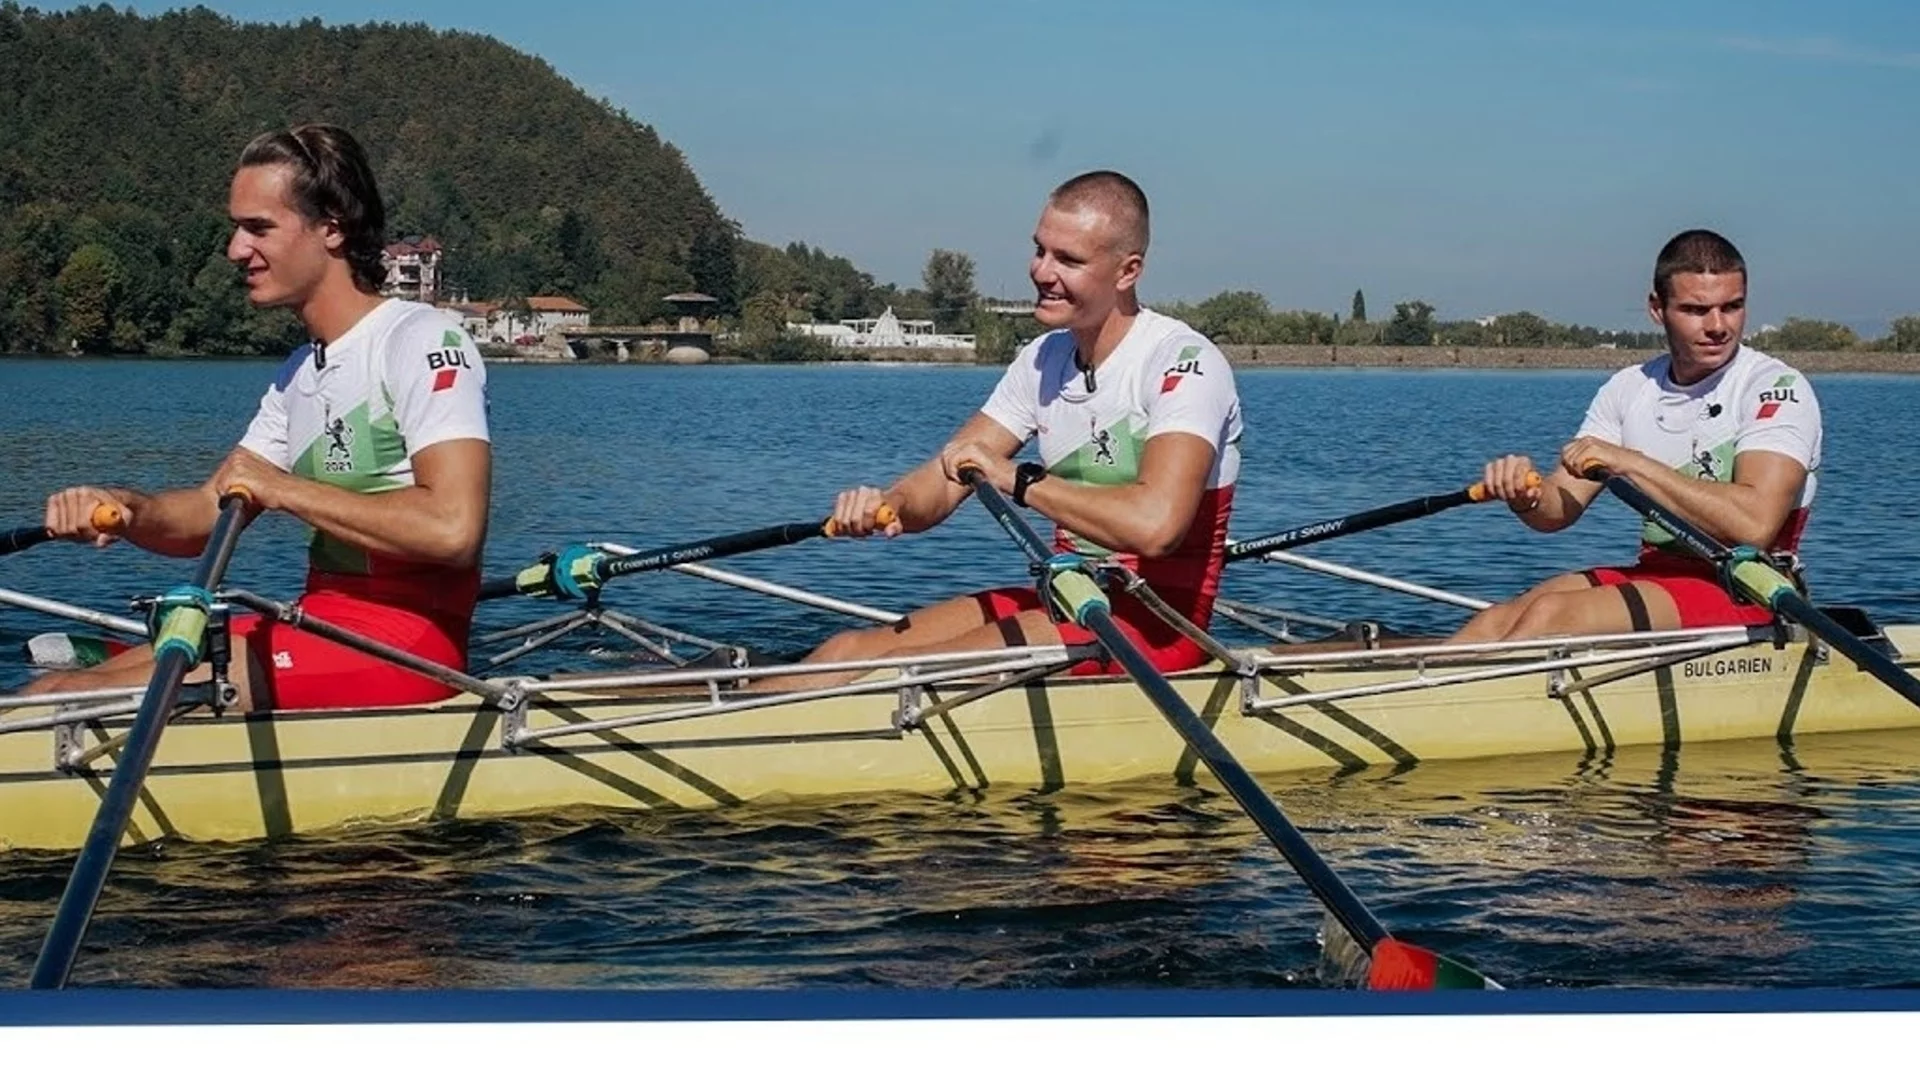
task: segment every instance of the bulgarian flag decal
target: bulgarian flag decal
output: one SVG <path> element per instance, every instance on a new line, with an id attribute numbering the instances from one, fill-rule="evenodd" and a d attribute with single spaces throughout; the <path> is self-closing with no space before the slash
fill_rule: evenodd
<path id="1" fill-rule="evenodd" d="M 1197 358 L 1200 352 L 1200 347 L 1190 345 L 1183 348 L 1178 355 L 1175 364 L 1164 371 L 1160 391 L 1163 395 L 1176 389 L 1184 377 L 1189 374 L 1200 377 L 1200 366 Z"/>
<path id="2" fill-rule="evenodd" d="M 1771 418 L 1779 411 L 1783 404 L 1798 402 L 1793 387 L 1797 377 L 1793 375 L 1783 375 L 1778 378 L 1771 388 L 1761 392 L 1760 397 L 1761 404 L 1755 419 L 1762 420 Z"/>

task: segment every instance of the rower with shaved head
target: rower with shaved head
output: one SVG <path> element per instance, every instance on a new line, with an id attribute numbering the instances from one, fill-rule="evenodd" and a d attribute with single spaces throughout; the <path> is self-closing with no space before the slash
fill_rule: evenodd
<path id="1" fill-rule="evenodd" d="M 1743 342 L 1749 280 L 1745 260 L 1731 242 L 1710 230 L 1694 229 L 1673 236 L 1657 256 L 1647 310 L 1667 338 L 1668 352 L 1615 374 L 1597 393 L 1575 438 L 1560 450 L 1559 466 L 1537 485 L 1528 479 L 1535 467 L 1525 455 L 1506 455 L 1485 465 L 1484 484 L 1536 532 L 1555 532 L 1575 523 L 1603 488 L 1584 473 L 1592 463 L 1625 478 L 1726 545 L 1753 547 L 1787 570 L 1797 569 L 1799 543 L 1814 497 L 1822 450 L 1822 410 L 1803 373 Z M 1768 607 L 1735 597 L 1715 566 L 1696 556 L 1677 538 L 1651 522 L 1643 528 L 1638 560 L 1631 566 L 1603 567 L 1552 577 L 1516 598 L 1480 611 L 1453 639 L 1458 642 L 1513 640 L 1560 635 L 1766 624 L 1774 617 Z"/>
<path id="2" fill-rule="evenodd" d="M 1056 523 L 1055 549 L 1118 563 L 1143 578 L 1156 594 L 1198 627 L 1208 626 L 1218 590 L 1239 458 L 1242 418 L 1233 373 L 1221 350 L 1191 326 L 1141 306 L 1137 295 L 1150 237 L 1148 202 L 1136 183 L 1115 171 L 1095 171 L 1071 179 L 1050 193 L 1039 218 L 1029 272 L 1037 294 L 1033 317 L 1050 330 L 1021 349 L 980 411 L 967 420 L 939 452 L 885 489 L 862 485 L 839 493 L 832 518 L 842 535 L 897 535 L 931 529 L 952 515 L 972 489 L 958 477 L 962 464 L 974 463 L 997 489 Z M 1034 589 L 1021 587 L 971 593 L 929 606 L 893 625 L 842 632 L 809 655 L 810 662 L 867 660 L 1016 645 L 1088 644 L 1094 637 L 1048 605 Z M 1162 672 L 1192 667 L 1204 659 L 1201 648 L 1130 594 L 1115 590 L 1112 613 L 1124 632 Z M 817 688 L 854 680 L 852 672 L 787 676 L 757 683 L 762 690 Z M 1119 670 L 1100 658 L 1076 666 L 1081 675 Z M 1039 461 L 1016 463 L 1015 456 L 1036 436 Z"/>

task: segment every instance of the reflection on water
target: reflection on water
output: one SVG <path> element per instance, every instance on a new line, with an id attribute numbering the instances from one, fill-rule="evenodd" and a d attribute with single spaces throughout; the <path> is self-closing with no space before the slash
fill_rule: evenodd
<path id="1" fill-rule="evenodd" d="M 76 984 L 296 987 L 1276 987 L 1319 984 L 1320 908 L 1228 797 L 1208 789 L 1144 783 L 966 800 L 906 796 L 645 814 L 588 813 L 309 837 L 274 844 L 165 846 L 122 856 L 75 976 Z M 1920 797 L 1920 735 L 1819 736 L 1788 752 L 1771 743 L 1741 743 L 1590 759 L 1560 755 L 1270 778 L 1270 788 L 1330 862 L 1394 932 L 1478 966 L 1509 986 L 1875 986 L 1909 981 L 1916 966 L 1916 817 Z M 0 956 L 24 975 L 64 882 L 68 860 L 14 852 L 0 859 Z"/>
<path id="2" fill-rule="evenodd" d="M 120 856 L 74 976 L 75 985 L 321 987 L 1262 987 L 1318 984 L 1320 910 L 1292 872 L 1224 794 L 1165 783 L 963 799 L 905 796 L 661 813 L 580 813 L 226 845 L 167 845 Z M 1879 986 L 1911 984 L 1920 968 L 1920 735 L 1889 735 L 1621 752 L 1605 760 L 1555 756 L 1275 777 L 1268 785 L 1336 869 L 1394 932 L 1467 961 L 1509 986 Z M 491 383 L 499 462 L 487 560 L 496 573 L 560 544 L 598 538 L 645 546 L 822 513 L 840 485 L 892 478 L 975 408 L 995 377 L 989 370 L 498 368 Z M 1492 451 L 1554 452 L 1605 373 L 1246 372 L 1241 382 L 1249 430 L 1234 531 L 1249 536 L 1457 485 Z M 107 477 L 145 486 L 198 483 L 245 421 L 272 364 L 0 363 L 0 525 L 32 520 L 51 487 Z M 1830 456 L 1805 546 L 1822 599 L 1864 603 L 1885 619 L 1920 620 L 1913 507 L 1884 489 L 1904 444 L 1880 436 L 1920 410 L 1920 380 L 1824 377 Z M 1472 508 L 1314 548 L 1314 554 L 1477 596 L 1505 596 L 1558 569 L 1630 556 L 1635 530 L 1622 509 L 1601 503 L 1578 530 L 1534 539 L 1497 511 Z M 936 534 L 891 543 L 813 544 L 729 561 L 729 567 L 895 609 L 1021 576 L 1023 564 L 987 516 L 964 511 Z M 662 622 L 779 651 L 802 650 L 846 621 L 671 574 L 624 581 L 609 601 Z M 0 562 L 0 584 L 121 613 L 129 596 L 175 583 L 183 564 L 123 548 L 97 554 L 54 544 Z M 1228 596 L 1435 633 L 1459 622 L 1459 611 L 1276 567 L 1230 573 Z M 72 859 L 0 852 L 0 985 L 24 983 Z M 271 516 L 250 530 L 233 563 L 235 583 L 278 596 L 298 589 L 301 529 Z M 51 622 L 0 610 L 0 686 L 23 679 L 16 645 Z M 547 612 L 512 603 L 480 613 L 483 631 Z M 95 431 L 87 404 L 108 395 L 123 409 L 113 429 Z M 1495 415 L 1513 427 L 1495 437 L 1457 417 Z M 597 642 L 587 637 L 550 662 L 577 667 Z"/>

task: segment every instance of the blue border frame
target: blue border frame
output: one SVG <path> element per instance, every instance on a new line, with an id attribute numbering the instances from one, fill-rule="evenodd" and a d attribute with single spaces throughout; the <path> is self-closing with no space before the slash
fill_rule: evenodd
<path id="1" fill-rule="evenodd" d="M 1227 1017 L 1753 1013 L 1920 1012 L 1920 990 L 1545 990 L 1488 992 L 1384 993 L 1314 990 L 1241 991 L 799 990 L 734 991 L 80 990 L 0 992 L 0 1026 L 91 1027 L 154 1024 L 202 1025 L 952 1019 L 1062 1019 L 1136 1017 Z"/>

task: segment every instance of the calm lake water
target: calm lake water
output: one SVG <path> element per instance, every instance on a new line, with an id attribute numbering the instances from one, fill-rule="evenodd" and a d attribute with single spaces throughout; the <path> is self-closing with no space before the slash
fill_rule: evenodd
<path id="1" fill-rule="evenodd" d="M 1317 984 L 1319 910 L 1287 866 L 1224 795 L 1146 784 L 964 800 L 903 796 L 819 805 L 481 822 L 243 845 L 168 845 L 119 857 L 75 974 L 75 985 L 466 987 L 1262 987 Z M 1920 986 L 1920 734 L 1892 734 L 1614 754 L 1422 765 L 1409 771 L 1274 777 L 1268 787 L 1388 927 L 1468 959 L 1509 986 L 1855 987 Z M 497 485 L 486 563 L 497 574 L 569 541 L 610 540 L 643 547 L 825 513 L 840 487 L 888 481 L 932 451 L 986 397 L 996 370 L 856 367 L 498 367 L 490 369 Z M 1234 533 L 1243 537 L 1459 486 L 1494 452 L 1526 452 L 1551 462 L 1606 372 L 1259 371 L 1239 373 L 1248 431 Z M 84 481 L 155 487 L 198 484 L 242 431 L 273 368 L 271 362 L 0 361 L 0 527 L 33 523 L 49 490 Z M 1911 417 L 1920 412 L 1920 378 L 1828 375 L 1815 380 L 1827 417 L 1827 462 L 1804 550 L 1821 600 L 1863 604 L 1885 621 L 1920 621 L 1920 500 L 1905 483 Z M 1636 519 L 1605 500 L 1573 531 L 1542 538 L 1496 508 L 1471 508 L 1311 548 L 1311 555 L 1475 596 L 1502 598 L 1555 571 L 1632 557 Z M 985 514 L 968 505 L 937 532 L 891 542 L 814 544 L 729 560 L 728 567 L 893 610 L 1022 576 L 1023 560 Z M 798 652 L 848 621 L 670 573 L 623 584 L 618 607 L 705 635 Z M 123 613 L 129 598 L 183 581 L 188 565 L 118 545 L 104 552 L 50 544 L 0 561 L 0 586 Z M 1227 596 L 1434 633 L 1458 624 L 1461 610 L 1278 566 L 1235 568 Z M 0 852 L 0 985 L 24 985 L 72 858 Z M 293 596 L 303 575 L 300 525 L 269 516 L 243 538 L 229 580 L 269 595 Z M 25 680 L 18 644 L 53 621 L 0 607 L 0 687 Z M 482 630 L 531 617 L 482 608 Z"/>

